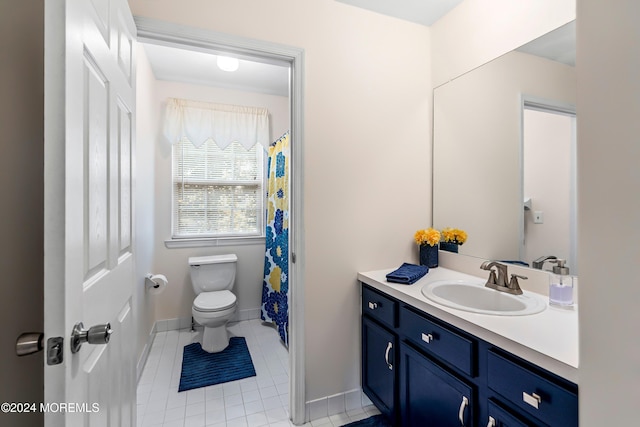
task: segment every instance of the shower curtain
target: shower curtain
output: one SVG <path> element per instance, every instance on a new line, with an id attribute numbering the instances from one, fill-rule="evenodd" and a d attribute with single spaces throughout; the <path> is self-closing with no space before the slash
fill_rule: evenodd
<path id="1" fill-rule="evenodd" d="M 266 245 L 262 295 L 261 319 L 274 324 L 283 342 L 288 346 L 288 303 L 289 273 L 288 269 L 289 251 L 289 160 L 290 153 L 289 142 L 289 131 L 269 146 L 267 173 Z"/>

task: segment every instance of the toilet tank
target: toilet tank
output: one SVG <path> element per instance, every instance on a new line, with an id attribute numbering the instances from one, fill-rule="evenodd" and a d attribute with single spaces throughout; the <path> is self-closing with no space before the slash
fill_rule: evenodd
<path id="1" fill-rule="evenodd" d="M 196 295 L 205 292 L 228 290 L 232 289 L 235 281 L 237 257 L 235 254 L 220 255 L 197 257 L 191 257 L 188 259 L 190 270 L 190 274 L 192 285 Z"/>

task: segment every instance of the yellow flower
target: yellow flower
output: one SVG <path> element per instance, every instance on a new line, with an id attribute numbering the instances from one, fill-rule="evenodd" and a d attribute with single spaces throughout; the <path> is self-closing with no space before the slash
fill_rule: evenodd
<path id="1" fill-rule="evenodd" d="M 468 237 L 465 231 L 460 229 L 452 228 L 447 227 L 443 229 L 441 233 L 443 242 L 459 244 L 460 245 L 464 244 Z"/>
<path id="2" fill-rule="evenodd" d="M 440 240 L 441 236 L 439 231 L 432 228 L 427 229 L 419 230 L 415 233 L 414 238 L 415 242 L 419 245 L 425 245 L 427 244 L 431 246 L 435 246 Z"/>

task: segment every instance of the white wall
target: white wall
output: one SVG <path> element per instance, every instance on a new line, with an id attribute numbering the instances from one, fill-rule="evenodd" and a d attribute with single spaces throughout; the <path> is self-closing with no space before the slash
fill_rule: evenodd
<path id="1" fill-rule="evenodd" d="M 44 106 L 43 102 L 44 84 L 44 0 L 22 2 L 0 2 L 0 128 L 2 132 L 0 155 L 0 237 L 0 270 L 2 277 L 0 284 L 0 387 L 0 402 L 43 402 L 43 353 L 20 357 L 15 355 L 15 340 L 22 332 L 43 331 L 43 248 L 44 194 L 43 171 Z M 0 413 L 0 425 L 22 427 L 43 425 L 43 413 Z"/>
<path id="2" fill-rule="evenodd" d="M 156 319 L 190 318 L 192 304 L 195 297 L 189 275 L 188 257 L 234 253 L 238 256 L 236 280 L 233 291 L 237 296 L 238 311 L 236 318 L 244 319 L 259 318 L 264 267 L 265 243 L 201 248 L 168 249 L 163 242 L 171 238 L 172 202 L 171 186 L 172 182 L 172 167 L 171 146 L 164 136 L 158 133 L 154 141 L 155 147 L 155 175 L 154 192 L 156 196 L 154 203 L 154 272 L 166 275 L 170 284 L 164 292 L 157 297 Z M 158 80 L 155 82 L 154 107 L 159 119 L 153 128 L 158 132 L 162 132 L 162 121 L 167 98 L 179 98 L 227 104 L 268 108 L 270 115 L 271 140 L 275 140 L 290 128 L 289 101 L 287 97 Z"/>
<path id="3" fill-rule="evenodd" d="M 554 29 L 575 19 L 575 0 L 468 0 L 463 2 L 453 10 L 431 26 L 432 48 L 432 64 L 433 86 L 436 87 L 524 44 Z"/>
<path id="4" fill-rule="evenodd" d="M 274 0 L 267 2 L 244 0 L 194 0 L 189 2 L 130 0 L 133 14 L 298 47 L 305 49 L 304 136 L 305 158 L 303 166 L 304 188 L 305 236 L 306 271 L 305 277 L 306 400 L 313 400 L 360 387 L 360 337 L 358 271 L 398 266 L 404 261 L 417 261 L 417 249 L 411 238 L 416 230 L 430 225 L 430 87 L 429 32 L 427 28 L 329 0 Z"/>
<path id="5" fill-rule="evenodd" d="M 603 2 L 599 0 L 578 0 L 577 12 L 578 32 L 577 46 L 578 82 L 578 176 L 580 293 L 580 426 L 587 427 L 610 425 L 636 425 L 638 421 L 638 385 L 640 381 L 640 341 L 637 334 L 640 321 L 640 282 L 638 275 L 640 256 L 640 191 L 640 54 L 640 29 L 638 22 L 640 3 L 634 0 Z"/>
<path id="6" fill-rule="evenodd" d="M 137 45 L 136 53 L 137 59 L 136 88 L 136 127 L 134 172 L 135 210 L 135 252 L 136 266 L 135 271 L 134 312 L 137 317 L 136 323 L 137 327 L 137 356 L 139 360 L 142 355 L 149 340 L 149 336 L 155 321 L 155 298 L 146 291 L 144 276 L 153 271 L 155 216 L 155 202 L 156 198 L 154 190 L 155 176 L 155 158 L 157 135 L 158 111 L 155 101 L 155 80 L 144 50 L 141 45 Z"/>

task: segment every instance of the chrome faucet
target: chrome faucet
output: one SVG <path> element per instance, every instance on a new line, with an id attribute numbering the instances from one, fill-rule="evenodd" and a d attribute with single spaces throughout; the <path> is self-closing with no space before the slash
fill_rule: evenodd
<path id="1" fill-rule="evenodd" d="M 558 257 L 551 255 L 548 256 L 543 256 L 537 259 L 532 262 L 532 267 L 536 269 L 542 269 L 544 262 L 550 260 L 554 260 Z"/>
<path id="2" fill-rule="evenodd" d="M 500 291 L 516 295 L 520 295 L 523 293 L 518 283 L 518 279 L 527 279 L 527 277 L 515 274 L 511 274 L 511 279 L 507 282 L 508 271 L 506 265 L 495 261 L 486 261 L 481 264 L 480 268 L 489 271 L 489 277 L 485 285 L 486 287 Z M 496 274 L 496 269 L 497 271 L 497 277 Z"/>

